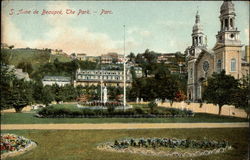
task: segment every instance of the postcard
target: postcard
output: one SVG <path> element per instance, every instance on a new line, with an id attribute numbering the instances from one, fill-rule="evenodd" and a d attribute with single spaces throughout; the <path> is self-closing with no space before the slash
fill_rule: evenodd
<path id="1" fill-rule="evenodd" d="M 165 159 L 174 160 L 180 159 L 187 160 L 248 160 L 250 151 L 249 144 L 249 122 L 250 108 L 249 103 L 250 71 L 249 24 L 249 1 L 218 1 L 105 1 L 10 1 L 6 0 L 1 2 L 1 79 L 0 83 L 1 97 L 1 159 L 12 160 L 73 160 L 161 160 Z"/>

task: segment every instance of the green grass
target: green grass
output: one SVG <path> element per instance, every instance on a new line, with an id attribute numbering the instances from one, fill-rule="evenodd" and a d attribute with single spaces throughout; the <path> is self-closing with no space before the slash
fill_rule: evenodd
<path id="1" fill-rule="evenodd" d="M 12 133 L 26 137 L 33 140 L 38 143 L 38 147 L 18 157 L 10 158 L 6 160 L 167 160 L 206 160 L 247 160 L 248 134 L 248 129 L 238 128 L 228 128 L 226 129 L 151 129 L 129 130 L 84 130 L 80 131 L 74 130 L 69 131 L 65 130 L 57 131 L 59 130 L 33 130 L 11 131 L 1 131 L 4 133 Z M 185 138 L 189 138 L 199 140 L 203 139 L 205 137 L 210 140 L 225 140 L 232 144 L 234 148 L 233 150 L 223 153 L 206 156 L 187 158 L 183 158 L 163 157 L 139 155 L 139 154 L 124 153 L 108 152 L 97 150 L 96 146 L 100 143 L 124 138 L 125 137 L 132 137 L 136 138 L 145 137 L 159 137 L 176 138 L 180 139 Z"/>
<path id="2" fill-rule="evenodd" d="M 34 113 L 1 113 L 1 124 L 39 124 L 60 123 L 186 123 L 195 122 L 193 123 L 200 122 L 247 122 L 247 119 L 232 117 L 220 116 L 216 115 L 204 114 L 197 114 L 196 113 L 194 117 L 189 117 L 167 118 L 38 118 L 34 117 Z"/>

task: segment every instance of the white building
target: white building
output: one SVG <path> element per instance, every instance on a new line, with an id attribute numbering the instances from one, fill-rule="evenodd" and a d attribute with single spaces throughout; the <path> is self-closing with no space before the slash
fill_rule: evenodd
<path id="1" fill-rule="evenodd" d="M 30 81 L 29 74 L 27 72 L 23 72 L 23 70 L 21 69 L 15 68 L 15 66 L 13 65 L 9 65 L 8 67 L 10 72 L 12 70 L 17 78 L 18 79 L 24 79 L 26 81 Z"/>
<path id="2" fill-rule="evenodd" d="M 123 86 L 123 71 L 121 70 L 84 70 L 78 69 L 76 73 L 76 77 L 75 86 L 80 85 L 86 86 L 87 85 L 95 85 L 95 86 L 101 83 L 102 80 L 104 84 L 104 85 L 117 86 Z M 127 85 L 130 85 L 132 82 L 132 76 L 129 69 L 128 71 L 127 69 L 126 79 Z"/>
<path id="3" fill-rule="evenodd" d="M 59 86 L 65 86 L 67 84 L 71 84 L 71 79 L 70 77 L 58 76 L 45 76 L 42 80 L 42 82 L 44 86 L 49 85 L 57 84 Z"/>

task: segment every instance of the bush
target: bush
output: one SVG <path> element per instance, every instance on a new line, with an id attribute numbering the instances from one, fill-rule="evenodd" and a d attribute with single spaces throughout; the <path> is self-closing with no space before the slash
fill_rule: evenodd
<path id="1" fill-rule="evenodd" d="M 146 108 L 137 107 L 125 110 L 126 111 L 120 110 L 115 110 L 115 106 L 111 105 L 107 105 L 107 110 L 98 109 L 94 109 L 84 108 L 86 109 L 78 108 L 73 105 L 54 105 L 43 108 L 38 111 L 39 117 L 89 117 L 87 116 L 96 117 L 111 116 L 111 117 L 115 116 L 121 117 L 125 116 L 126 117 L 146 117 L 150 118 L 166 116 L 174 116 L 172 117 L 179 116 L 190 116 L 194 113 L 190 110 L 185 110 L 187 109 L 182 110 L 173 108 L 155 107 L 155 104 L 153 104 L 154 107 L 153 112 L 151 109 L 150 111 Z"/>
<path id="2" fill-rule="evenodd" d="M 145 111 L 141 108 L 136 107 L 135 109 L 134 109 L 136 114 L 145 114 Z"/>
<path id="3" fill-rule="evenodd" d="M 152 114 L 154 110 L 157 106 L 157 103 L 154 102 L 156 101 L 151 101 L 148 105 L 149 109 L 150 108 Z"/>
<path id="4" fill-rule="evenodd" d="M 108 104 L 107 107 L 108 113 L 113 113 L 115 110 L 115 106 L 111 105 L 113 104 Z"/>

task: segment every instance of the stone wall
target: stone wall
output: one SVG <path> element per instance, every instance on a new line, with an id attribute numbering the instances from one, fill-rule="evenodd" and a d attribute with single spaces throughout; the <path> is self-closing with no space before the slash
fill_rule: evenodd
<path id="1" fill-rule="evenodd" d="M 207 104 L 205 103 L 201 105 L 200 103 L 192 103 L 188 104 L 184 102 L 174 102 L 172 106 L 172 108 L 174 108 L 185 109 L 183 108 L 189 109 L 196 113 L 205 113 L 214 114 L 218 114 L 219 110 L 219 107 L 215 105 L 211 104 Z M 235 108 L 234 106 L 230 105 L 225 105 L 222 107 L 221 114 L 221 115 L 230 116 L 245 118 L 247 118 L 247 114 L 243 109 Z M 170 104 L 171 103 L 158 103 L 158 106 L 167 107 L 171 107 Z"/>

